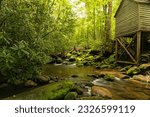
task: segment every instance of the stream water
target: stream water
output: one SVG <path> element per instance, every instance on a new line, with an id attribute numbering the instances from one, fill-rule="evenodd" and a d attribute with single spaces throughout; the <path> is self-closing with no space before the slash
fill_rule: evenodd
<path id="1" fill-rule="evenodd" d="M 47 75 L 50 76 L 55 77 L 72 80 L 72 81 L 84 83 L 85 82 L 90 82 L 94 84 L 95 85 L 104 87 L 109 90 L 112 94 L 112 99 L 150 99 L 150 85 L 146 83 L 132 80 L 133 79 L 121 79 L 116 77 L 114 82 L 107 81 L 102 78 L 94 78 L 87 76 L 90 74 L 96 74 L 97 70 L 90 66 L 88 67 L 78 67 L 74 64 L 70 65 L 66 65 L 56 64 L 54 65 L 45 65 L 43 68 L 43 75 Z M 2 87 L 1 85 L 0 90 L 0 99 L 5 98 L 14 94 L 18 94 L 25 91 L 31 90 L 33 89 L 24 89 L 18 88 L 18 89 L 11 87 Z M 90 93 L 89 91 L 88 93 Z"/>
<path id="2" fill-rule="evenodd" d="M 113 99 L 146 99 L 150 99 L 150 85 L 146 83 L 132 80 L 133 79 L 128 79 L 124 80 L 116 77 L 115 79 L 116 80 L 112 82 L 104 80 L 105 79 L 101 78 L 96 79 L 88 77 L 89 74 L 94 74 L 98 71 L 97 70 L 90 66 L 88 67 L 77 67 L 75 64 L 71 65 L 62 65 L 56 64 L 58 65 L 46 65 L 43 69 L 43 74 L 48 75 L 49 75 L 66 78 L 71 78 L 71 76 L 75 75 L 79 77 L 77 78 L 73 78 L 71 79 L 82 81 L 87 80 L 91 82 L 95 85 L 104 87 L 108 89 L 112 94 L 113 95 Z"/>

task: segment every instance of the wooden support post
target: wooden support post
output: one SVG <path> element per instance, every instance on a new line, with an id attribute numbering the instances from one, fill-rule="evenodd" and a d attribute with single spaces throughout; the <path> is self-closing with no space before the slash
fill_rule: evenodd
<path id="1" fill-rule="evenodd" d="M 115 58 L 117 62 L 118 56 L 118 41 L 116 37 L 116 47 Z"/>
<path id="2" fill-rule="evenodd" d="M 123 47 L 126 52 L 127 53 L 134 63 L 136 63 L 136 60 L 134 58 L 126 48 L 121 42 L 118 38 L 118 40 L 119 44 Z"/>
<path id="3" fill-rule="evenodd" d="M 140 61 L 141 49 L 141 32 L 137 32 L 137 47 L 136 54 L 137 52 L 136 56 L 137 54 L 136 59 L 137 65 Z"/>

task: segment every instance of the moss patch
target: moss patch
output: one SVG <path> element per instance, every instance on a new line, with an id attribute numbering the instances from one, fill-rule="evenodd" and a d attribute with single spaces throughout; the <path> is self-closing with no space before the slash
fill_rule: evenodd
<path id="1" fill-rule="evenodd" d="M 132 75 L 130 76 L 135 75 L 136 75 L 140 73 L 141 72 L 139 68 L 135 66 L 133 67 L 132 67 L 125 73 L 128 75 Z"/>
<path id="2" fill-rule="evenodd" d="M 114 81 L 115 80 L 115 76 L 110 74 L 106 74 L 104 77 L 105 80 L 110 81 Z"/>
<path id="3" fill-rule="evenodd" d="M 69 92 L 65 97 L 64 99 L 67 100 L 75 100 L 76 99 L 78 95 L 77 92 Z"/>
<path id="4" fill-rule="evenodd" d="M 15 96 L 16 97 L 10 97 L 5 99 L 18 100 L 59 100 L 64 99 L 64 98 L 72 88 L 74 84 L 73 82 L 69 81 L 61 81 L 61 82 L 50 84 L 36 88 L 26 92 L 24 92 Z"/>

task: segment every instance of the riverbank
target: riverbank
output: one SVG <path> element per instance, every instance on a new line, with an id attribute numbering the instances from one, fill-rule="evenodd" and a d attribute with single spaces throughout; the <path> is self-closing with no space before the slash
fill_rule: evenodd
<path id="1" fill-rule="evenodd" d="M 29 100 L 34 99 L 40 100 L 41 99 L 62 99 L 60 100 L 69 99 L 76 99 L 80 100 L 89 99 L 117 99 L 115 100 L 122 99 L 150 99 L 150 91 L 149 93 L 150 87 L 149 73 L 150 65 L 148 64 L 142 64 L 138 66 L 120 66 L 115 63 L 114 56 L 112 53 L 106 58 L 101 59 L 103 55 L 96 54 L 97 50 L 92 56 L 90 51 L 86 51 L 78 53 L 79 52 L 67 53 L 65 58 L 59 58 L 59 65 L 57 62 L 58 57 L 54 59 L 55 63 L 48 64 L 43 67 L 42 74 L 39 78 L 39 80 L 27 82 L 29 83 L 26 86 L 22 85 L 10 86 L 6 84 L 0 87 L 1 99 L 25 99 Z M 100 56 L 101 61 L 96 60 Z"/>

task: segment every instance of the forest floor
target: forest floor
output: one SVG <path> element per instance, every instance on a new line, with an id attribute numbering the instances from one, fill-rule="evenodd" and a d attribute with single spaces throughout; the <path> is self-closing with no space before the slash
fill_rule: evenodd
<path id="1" fill-rule="evenodd" d="M 84 100 L 84 99 L 88 100 L 103 99 L 150 99 L 150 78 L 149 74 L 150 68 L 150 64 L 146 63 L 138 66 L 128 65 L 123 66 L 116 64 L 114 54 L 109 52 L 102 54 L 97 50 L 85 50 L 81 51 L 74 51 L 70 52 L 65 55 L 52 55 L 52 62 L 43 68 L 43 76 L 40 76 L 38 82 L 33 81 L 29 81 L 24 85 L 29 88 L 20 88 L 24 90 L 16 89 L 16 85 L 14 88 L 6 86 L 0 87 L 0 91 L 3 96 L 0 97 L 3 99 L 50 99 L 54 100 L 59 99 L 71 100 L 78 99 Z M 3 92 L 7 92 L 7 95 Z M 7 91 L 5 90 L 7 87 Z"/>

